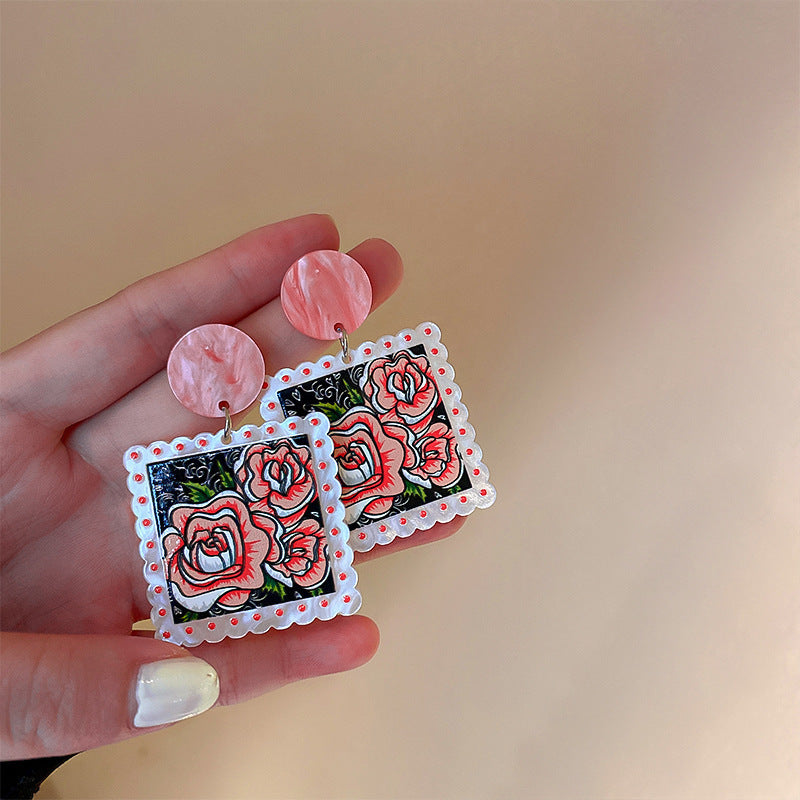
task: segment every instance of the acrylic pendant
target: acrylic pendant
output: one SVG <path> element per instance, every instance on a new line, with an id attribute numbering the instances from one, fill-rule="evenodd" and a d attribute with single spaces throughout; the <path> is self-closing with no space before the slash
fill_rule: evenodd
<path id="1" fill-rule="evenodd" d="M 158 635 L 174 643 L 191 646 L 221 639 L 355 612 L 360 604 L 335 465 L 327 418 L 323 414 L 232 430 L 231 414 L 247 409 L 260 392 L 264 378 L 264 360 L 255 342 L 238 328 L 212 323 L 188 331 L 171 351 L 166 372 L 177 401 L 200 416 L 225 417 L 222 431 L 129 448 L 124 457 L 152 614 Z"/>
<path id="2" fill-rule="evenodd" d="M 281 371 L 267 380 L 260 410 L 265 421 L 320 412 L 329 418 L 336 462 L 353 550 L 366 551 L 430 526 L 493 504 L 496 494 L 467 416 L 465 406 L 437 326 L 425 322 L 415 329 L 402 331 L 396 336 L 365 343 L 350 353 L 348 363 L 342 353 Z"/>
<path id="3" fill-rule="evenodd" d="M 361 604 L 339 489 L 326 416 L 314 413 L 306 417 L 242 428 L 231 433 L 229 444 L 223 443 L 223 432 L 129 448 L 124 457 L 152 611 L 151 617 L 160 638 L 186 646 L 280 628 L 354 613 Z"/>

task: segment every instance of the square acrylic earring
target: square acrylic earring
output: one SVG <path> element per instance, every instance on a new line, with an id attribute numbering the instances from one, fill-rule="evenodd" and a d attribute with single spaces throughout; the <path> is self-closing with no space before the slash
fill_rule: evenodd
<path id="1" fill-rule="evenodd" d="M 336 467 L 327 416 L 318 413 L 232 430 L 231 415 L 247 408 L 262 389 L 265 364 L 256 344 L 240 330 L 224 325 L 205 325 L 188 332 L 173 348 L 166 371 L 176 399 L 192 411 L 206 417 L 225 417 L 223 430 L 132 447 L 124 455 L 153 621 L 160 638 L 187 646 L 245 635 L 355 612 L 360 605 Z"/>
<path id="2" fill-rule="evenodd" d="M 265 420 L 276 420 L 318 412 L 329 418 L 333 448 L 353 550 L 366 551 L 431 526 L 491 505 L 496 495 L 478 445 L 437 325 L 425 323 L 350 350 L 348 334 L 364 321 L 371 307 L 371 289 L 368 276 L 353 258 L 337 251 L 318 251 L 302 257 L 286 272 L 281 289 L 282 307 L 291 324 L 306 335 L 329 341 L 340 339 L 341 353 L 283 370 L 268 379 L 260 410 Z"/>

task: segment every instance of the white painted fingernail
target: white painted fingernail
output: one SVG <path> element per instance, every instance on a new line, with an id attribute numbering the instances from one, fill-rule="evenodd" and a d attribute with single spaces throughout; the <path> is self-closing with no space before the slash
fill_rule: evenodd
<path id="1" fill-rule="evenodd" d="M 198 658 L 187 657 L 161 660 L 143 665 L 139 671 L 135 690 L 136 708 L 133 724 L 137 727 L 149 727 L 178 721 L 200 714 L 213 706 L 219 695 L 219 682 L 217 673 L 211 665 Z"/>

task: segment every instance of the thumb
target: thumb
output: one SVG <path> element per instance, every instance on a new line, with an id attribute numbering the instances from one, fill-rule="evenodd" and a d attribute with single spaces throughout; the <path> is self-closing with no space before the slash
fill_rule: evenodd
<path id="1" fill-rule="evenodd" d="M 209 664 L 174 645 L 142 637 L 102 635 L 52 635 L 5 633 L 0 635 L 4 666 L 0 675 L 0 740 L 4 759 L 16 759 L 72 753 L 127 738 L 159 726 L 197 715 L 213 706 L 220 694 L 217 672 Z"/>

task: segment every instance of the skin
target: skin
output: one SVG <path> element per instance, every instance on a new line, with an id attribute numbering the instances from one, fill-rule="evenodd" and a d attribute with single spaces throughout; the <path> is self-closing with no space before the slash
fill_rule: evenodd
<path id="1" fill-rule="evenodd" d="M 1 609 L 0 740 L 4 759 L 67 754 L 149 732 L 132 726 L 132 688 L 141 665 L 164 658 L 197 656 L 212 664 L 220 675 L 220 705 L 240 702 L 298 680 L 358 667 L 372 656 L 380 641 L 376 625 L 367 617 L 355 616 L 186 649 L 130 631 L 133 622 L 150 617 L 121 454 L 131 445 L 206 431 L 214 425 L 184 409 L 170 392 L 164 368 L 172 345 L 189 329 L 212 321 L 235 325 L 250 335 L 264 352 L 268 373 L 316 357 L 324 344 L 296 332 L 284 317 L 278 295 L 285 270 L 307 251 L 339 248 L 339 234 L 330 216 L 308 215 L 259 228 L 205 255 L 137 282 L 108 300 L 75 315 L 0 356 L 0 500 L 2 504 Z M 394 247 L 380 239 L 368 239 L 349 252 L 368 272 L 373 291 L 373 308 L 388 299 L 402 280 L 402 262 Z M 357 557 L 357 563 L 451 535 L 463 524 L 460 518 Z"/>

